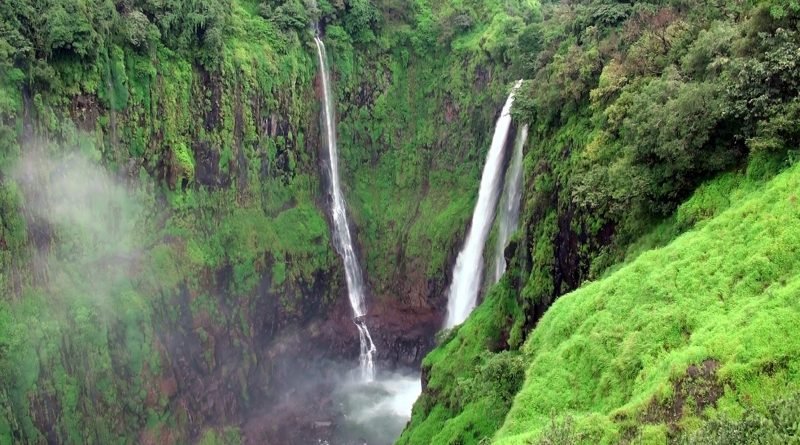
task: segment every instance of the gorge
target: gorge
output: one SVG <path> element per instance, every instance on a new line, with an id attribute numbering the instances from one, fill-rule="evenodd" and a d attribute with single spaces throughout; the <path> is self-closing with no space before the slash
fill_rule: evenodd
<path id="1" fill-rule="evenodd" d="M 800 402 L 800 342 L 791 335 L 800 315 L 800 213 L 797 200 L 800 105 L 800 6 L 791 1 L 443 0 L 15 0 L 0 2 L 0 444 L 402 445 L 645 444 L 791 443 L 796 437 Z"/>

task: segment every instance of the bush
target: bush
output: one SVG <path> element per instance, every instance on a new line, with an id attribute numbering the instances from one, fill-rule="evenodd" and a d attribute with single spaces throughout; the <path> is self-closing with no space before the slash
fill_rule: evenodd
<path id="1" fill-rule="evenodd" d="M 507 408 L 511 406 L 514 396 L 519 390 L 524 380 L 525 372 L 525 363 L 519 352 L 504 351 L 497 353 L 485 353 L 486 358 L 484 363 L 470 376 L 470 381 L 458 386 L 465 392 L 458 398 L 463 401 L 478 401 L 488 398 L 492 398 L 499 401 Z"/>
<path id="2" fill-rule="evenodd" d="M 344 18 L 344 27 L 353 38 L 364 43 L 369 43 L 374 41 L 375 37 L 373 32 L 377 27 L 380 17 L 380 13 L 369 0 L 349 0 L 347 12 Z"/>
<path id="3" fill-rule="evenodd" d="M 773 115 L 766 119 L 758 122 L 756 128 L 755 135 L 747 141 L 749 148 L 754 152 L 758 152 L 762 151 L 784 157 L 788 151 L 800 146 L 800 128 L 797 124 L 800 120 L 800 100 L 795 99 L 791 102 L 774 106 Z"/>
<path id="4" fill-rule="evenodd" d="M 158 30 L 141 11 L 135 10 L 123 15 L 123 28 L 128 41 L 131 45 L 137 48 L 145 48 L 152 42 L 156 41 L 160 38 L 160 34 Z"/>
<path id="5" fill-rule="evenodd" d="M 288 31 L 292 30 L 300 32 L 307 29 L 311 26 L 311 17 L 306 7 L 298 0 L 289 0 L 279 4 L 272 2 L 263 3 L 260 7 L 260 15 L 265 18 L 271 21 L 282 30 Z"/>
<path id="6" fill-rule="evenodd" d="M 544 431 L 536 443 L 538 445 L 576 445 L 583 442 L 583 435 L 577 431 L 574 420 L 571 416 L 567 416 L 562 420 L 558 420 L 552 415 L 550 425 Z M 529 445 L 535 442 L 528 441 Z"/>
<path id="7" fill-rule="evenodd" d="M 47 19 L 42 30 L 47 52 L 54 52 L 59 50 L 70 51 L 82 57 L 94 55 L 99 47 L 100 40 L 97 31 L 93 28 L 84 6 L 74 1 L 53 2 L 51 7 L 44 11 L 44 15 Z"/>
<path id="8" fill-rule="evenodd" d="M 688 82 L 675 71 L 671 70 L 659 78 L 626 87 L 618 99 L 605 110 L 606 128 L 597 134 L 586 150 L 587 172 L 576 180 L 576 201 L 585 206 L 604 209 L 615 217 L 621 217 L 631 208 L 646 207 L 658 214 L 668 214 L 706 176 L 730 166 L 738 161 L 739 157 L 736 147 L 726 145 L 727 138 L 717 136 L 726 130 L 724 117 L 727 104 L 720 85 L 712 82 Z"/>
<path id="9" fill-rule="evenodd" d="M 796 394 L 792 397 L 774 402 L 768 408 L 766 414 L 753 409 L 748 410 L 740 420 L 725 418 L 712 420 L 708 422 L 696 432 L 682 436 L 680 442 L 684 445 L 702 445 L 735 444 L 739 445 L 756 444 L 784 444 L 797 443 L 797 439 L 800 435 L 800 394 Z"/>

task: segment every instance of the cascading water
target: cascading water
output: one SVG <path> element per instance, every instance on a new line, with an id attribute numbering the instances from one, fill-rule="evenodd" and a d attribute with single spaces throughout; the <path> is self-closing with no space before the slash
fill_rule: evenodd
<path id="1" fill-rule="evenodd" d="M 338 166 L 338 158 L 334 107 L 325 47 L 317 32 L 314 37 L 318 54 L 323 93 L 323 116 L 326 141 L 328 147 L 331 203 L 331 214 L 333 222 L 333 235 L 336 248 L 344 263 L 349 300 L 354 314 L 354 322 L 358 328 L 360 345 L 360 365 L 362 378 L 367 381 L 372 381 L 375 376 L 375 368 L 373 359 L 376 349 L 365 321 L 366 315 L 363 278 L 351 237 L 346 211 L 346 206 L 340 186 Z"/>
<path id="2" fill-rule="evenodd" d="M 524 125 L 518 129 L 515 141 L 513 157 L 508 168 L 498 217 L 498 232 L 495 256 L 495 266 L 493 284 L 498 282 L 506 270 L 506 264 L 504 252 L 512 233 L 516 230 L 519 220 L 520 202 L 521 198 L 523 149 L 527 140 L 528 126 Z"/>
<path id="3" fill-rule="evenodd" d="M 512 89 L 497 121 L 492 142 L 483 171 L 479 191 L 478 200 L 473 214 L 471 227 L 463 247 L 457 259 L 448 298 L 448 312 L 445 327 L 450 328 L 463 322 L 475 306 L 481 282 L 483 263 L 483 251 L 495 214 L 502 175 L 505 148 L 511 124 L 510 110 L 513 103 L 515 93 L 521 84 L 519 80 Z"/>

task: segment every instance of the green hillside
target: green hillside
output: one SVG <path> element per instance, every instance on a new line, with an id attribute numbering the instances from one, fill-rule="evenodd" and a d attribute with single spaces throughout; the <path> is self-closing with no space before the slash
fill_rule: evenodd
<path id="1" fill-rule="evenodd" d="M 647 235 L 630 253 L 631 260 L 602 278 L 560 298 L 547 312 L 519 352 L 488 353 L 502 343 L 504 320 L 495 315 L 509 310 L 513 295 L 503 280 L 465 325 L 428 356 L 424 365 L 432 368 L 428 392 L 445 402 L 418 419 L 430 406 L 426 395 L 415 407 L 416 428 L 406 432 L 400 443 L 484 443 L 496 428 L 491 444 L 654 443 L 683 440 L 693 443 L 743 443 L 767 436 L 769 443 L 788 443 L 796 433 L 797 400 L 791 397 L 800 389 L 800 343 L 791 335 L 800 318 L 797 296 L 800 283 L 800 204 L 796 193 L 800 184 L 800 168 L 795 166 L 769 181 L 752 180 L 741 174 L 726 175 L 701 187 L 694 196 L 679 208 L 674 218 Z M 664 246 L 641 251 L 641 247 L 675 234 L 676 226 L 691 222 L 693 228 Z M 768 420 L 768 413 L 786 409 L 788 419 Z M 444 407 L 462 403 L 462 411 L 456 414 Z"/>
<path id="2" fill-rule="evenodd" d="M 551 424 L 564 425 L 568 418 L 582 443 L 612 443 L 641 438 L 645 443 L 663 443 L 681 430 L 693 431 L 705 419 L 740 418 L 746 410 L 766 411 L 773 401 L 789 397 L 800 388 L 800 342 L 793 333 L 800 322 L 800 207 L 797 194 L 800 186 L 800 168 L 795 166 L 772 180 L 734 199 L 728 209 L 663 247 L 647 251 L 616 272 L 559 299 L 544 316 L 523 348 L 522 356 L 526 364 L 525 379 L 502 426 L 492 443 L 523 444 L 534 438 L 555 434 Z M 767 436 L 767 443 L 790 443 L 798 432 L 796 423 L 781 431 L 784 436 Z"/>

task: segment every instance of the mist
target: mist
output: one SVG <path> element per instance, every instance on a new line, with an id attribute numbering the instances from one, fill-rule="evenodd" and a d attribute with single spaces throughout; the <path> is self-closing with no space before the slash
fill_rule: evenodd
<path id="1" fill-rule="evenodd" d="M 246 436 L 266 438 L 268 445 L 282 445 L 291 438 L 297 444 L 357 445 L 391 445 L 397 439 L 410 418 L 412 406 L 421 391 L 420 371 L 412 369 L 392 371 L 379 369 L 374 381 L 364 381 L 357 360 L 344 358 L 328 359 L 326 350 L 314 350 L 318 357 L 285 355 L 271 359 L 272 377 L 283 382 L 269 396 L 262 408 L 250 414 L 245 429 Z M 304 333 L 299 331 L 289 336 L 275 341 L 273 348 L 289 351 L 300 349 Z"/>
<path id="2" fill-rule="evenodd" d="M 412 405 L 421 391 L 418 371 L 379 372 L 374 381 L 363 382 L 356 358 L 333 357 L 331 344 L 307 346 L 314 324 L 288 330 L 265 350 L 249 344 L 257 356 L 257 365 L 249 366 L 238 355 L 227 355 L 229 362 L 214 367 L 176 371 L 171 368 L 199 362 L 209 345 L 198 340 L 193 330 L 174 328 L 162 314 L 153 314 L 149 300 L 159 299 L 159 285 L 167 288 L 175 283 L 162 283 L 151 255 L 163 236 L 153 215 L 161 215 L 146 184 L 116 176 L 95 161 L 77 152 L 57 153 L 29 144 L 10 174 L 19 192 L 22 214 L 28 226 L 30 253 L 16 267 L 30 268 L 33 284 L 47 301 L 41 314 L 74 323 L 79 314 L 93 314 L 83 319 L 93 327 L 103 326 L 89 338 L 66 328 L 61 333 L 76 342 L 108 342 L 104 328 L 117 325 L 120 318 L 134 320 L 123 342 L 116 345 L 122 350 L 153 352 L 157 343 L 170 355 L 150 354 L 148 360 L 164 367 L 163 382 L 176 377 L 176 392 L 168 394 L 174 403 L 194 403 L 188 410 L 199 419 L 198 408 L 239 394 L 237 387 L 225 388 L 216 383 L 224 378 L 216 374 L 229 367 L 246 369 L 253 385 L 248 387 L 248 404 L 237 405 L 243 436 L 284 440 L 288 438 L 333 445 L 388 445 L 394 442 L 410 418 Z M 109 370 L 99 371 L 92 362 L 90 369 L 76 368 L 76 375 L 96 377 Z M 126 363 L 134 374 L 142 370 L 140 362 Z M 222 358 L 223 343 L 217 343 L 211 353 Z M 92 344 L 78 344 L 79 350 L 91 350 Z M 115 381 L 122 394 L 126 382 Z M 202 291 L 214 293 L 218 290 L 205 286 Z"/>
<path id="3" fill-rule="evenodd" d="M 69 246 L 73 248 L 82 246 L 88 251 L 94 251 L 99 248 L 105 253 L 131 248 L 132 235 L 141 207 L 118 181 L 112 179 L 102 167 L 92 163 L 81 154 L 67 154 L 49 158 L 39 150 L 30 150 L 19 162 L 13 171 L 12 176 L 20 186 L 25 198 L 24 209 L 35 222 L 47 224 L 59 230 L 58 235 L 66 242 L 72 237 L 89 244 Z"/>
<path id="4" fill-rule="evenodd" d="M 333 395 L 339 402 L 343 415 L 339 431 L 330 445 L 391 445 L 398 438 L 411 416 L 412 406 L 421 392 L 420 375 L 410 372 L 393 372 L 379 373 L 373 382 L 365 382 L 351 378 L 340 383 Z"/>
<path id="5" fill-rule="evenodd" d="M 147 214 L 144 193 L 131 188 L 121 180 L 112 176 L 105 168 L 78 152 L 63 151 L 55 154 L 40 144 L 25 144 L 23 155 L 12 169 L 10 176 L 17 185 L 22 199 L 21 209 L 27 225 L 29 241 L 31 246 L 29 258 L 22 258 L 17 261 L 30 261 L 32 281 L 50 289 L 49 298 L 67 303 L 78 298 L 105 305 L 119 289 L 138 274 L 142 250 L 142 223 Z M 22 268 L 27 264 L 17 264 Z"/>

